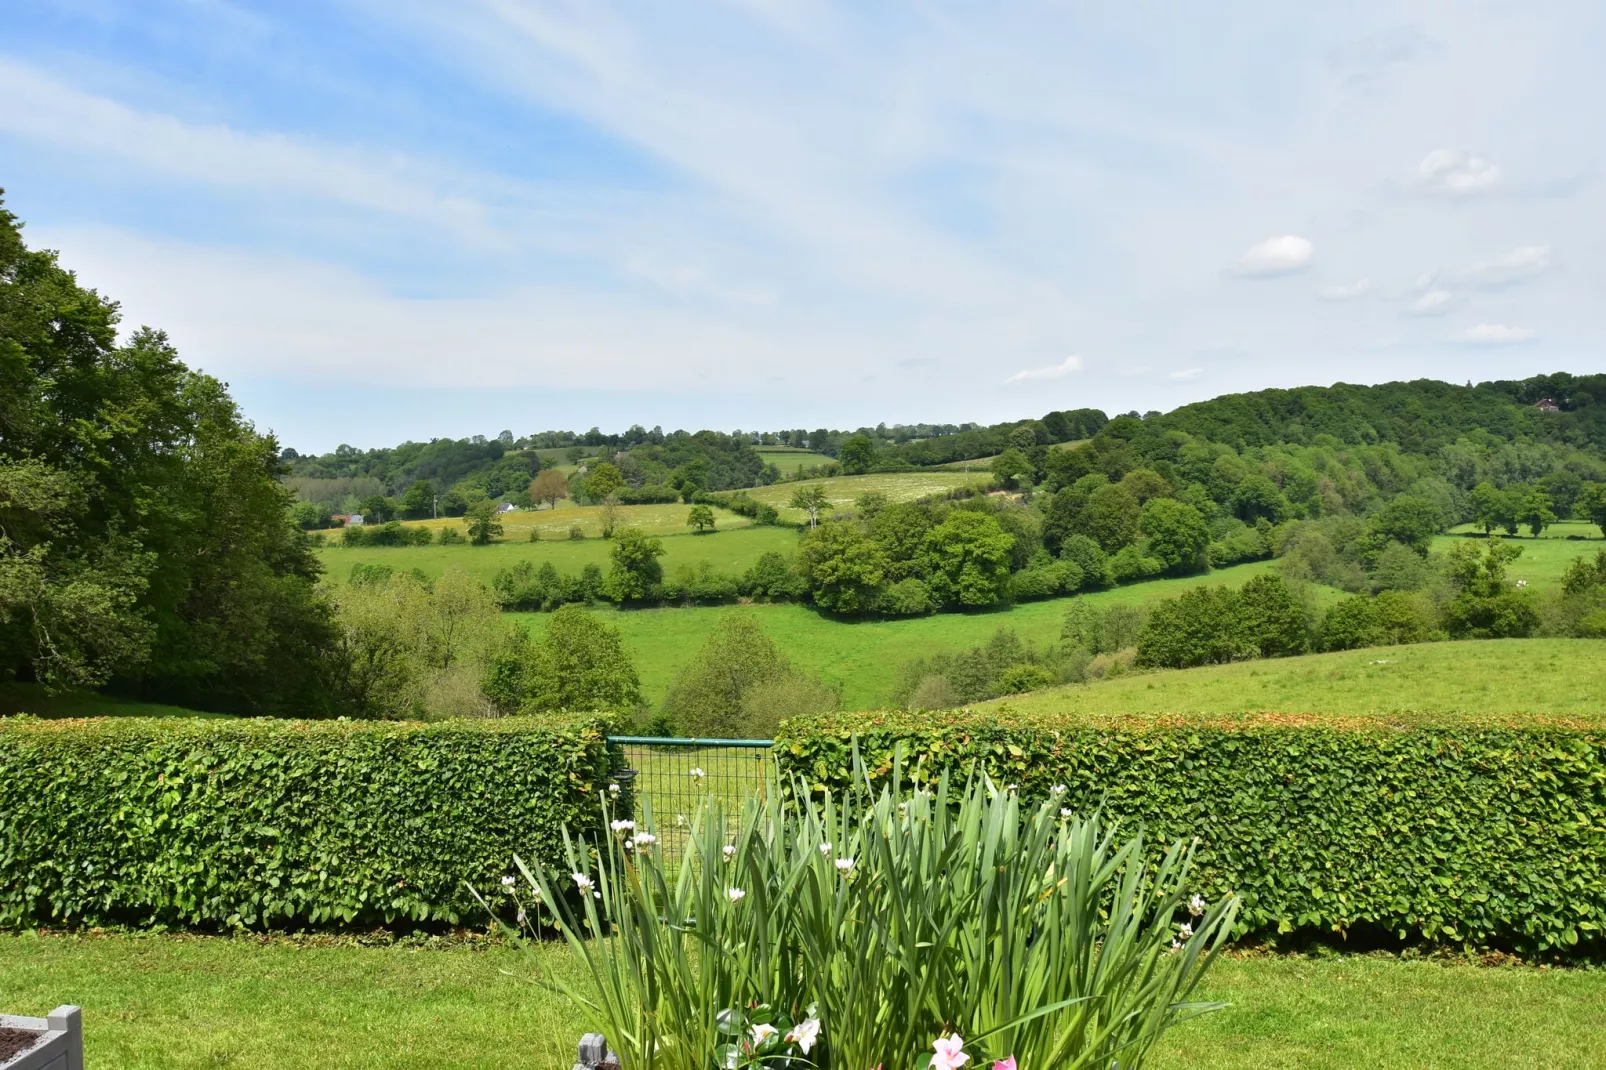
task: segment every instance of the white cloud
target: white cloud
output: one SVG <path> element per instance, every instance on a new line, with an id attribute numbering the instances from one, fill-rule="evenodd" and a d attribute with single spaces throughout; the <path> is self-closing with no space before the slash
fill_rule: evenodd
<path id="1" fill-rule="evenodd" d="M 1314 244 L 1307 239 L 1294 235 L 1284 235 L 1268 239 L 1247 249 L 1239 259 L 1237 269 L 1239 274 L 1252 277 L 1266 277 L 1283 275 L 1299 271 L 1309 266 L 1314 256 Z"/>
<path id="2" fill-rule="evenodd" d="M 1500 289 L 1532 278 L 1544 272 L 1550 265 L 1550 246 L 1534 244 L 1521 246 L 1501 256 L 1471 263 L 1459 273 L 1459 277 L 1464 284 L 1481 289 Z"/>
<path id="3" fill-rule="evenodd" d="M 1168 377 L 1173 380 L 1192 380 L 1201 376 L 1205 372 L 1203 368 L 1195 367 L 1171 372 Z"/>
<path id="4" fill-rule="evenodd" d="M 1411 305 L 1408 310 L 1411 315 L 1420 316 L 1435 316 L 1447 313 L 1455 306 L 1455 295 L 1448 290 L 1436 289 L 1421 294 Z"/>
<path id="5" fill-rule="evenodd" d="M 1005 383 L 1014 383 L 1035 380 L 1057 379 L 1082 369 L 1082 359 L 1075 354 L 1067 357 L 1059 364 L 1021 370 L 1004 380 Z"/>
<path id="6" fill-rule="evenodd" d="M 165 114 L 137 110 L 121 103 L 72 88 L 31 67 L 0 57 L 0 131 L 65 149 L 114 158 L 142 170 L 279 197 L 312 197 L 352 207 L 400 215 L 460 228 L 479 229 L 483 216 L 482 206 L 469 197 L 449 192 L 453 179 L 393 153 L 380 154 L 318 144 L 278 134 L 241 132 L 225 125 L 195 125 Z"/>
<path id="7" fill-rule="evenodd" d="M 1499 167 L 1480 157 L 1449 149 L 1440 149 L 1427 154 L 1418 166 L 1413 183 L 1423 190 L 1453 197 L 1465 196 L 1489 190 L 1499 182 L 1501 172 Z"/>
<path id="8" fill-rule="evenodd" d="M 1537 338 L 1537 333 L 1530 328 L 1501 324 L 1479 324 L 1458 334 L 1456 339 L 1467 344 L 1496 346 L 1521 343 L 1531 341 Z"/>
<path id="9" fill-rule="evenodd" d="M 1364 296 L 1371 291 L 1371 284 L 1368 279 L 1362 278 L 1350 283 L 1330 285 L 1318 291 L 1318 295 L 1322 300 L 1339 302 L 1355 300 Z"/>

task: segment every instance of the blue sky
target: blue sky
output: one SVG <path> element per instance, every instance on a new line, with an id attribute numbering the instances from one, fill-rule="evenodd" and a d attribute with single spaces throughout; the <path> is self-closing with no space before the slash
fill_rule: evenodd
<path id="1" fill-rule="evenodd" d="M 0 10 L 0 181 L 32 244 L 56 248 L 84 281 L 123 301 L 127 323 L 165 327 L 189 362 L 228 380 L 250 416 L 300 450 L 557 427 L 846 427 L 903 420 L 993 421 L 1082 406 L 1147 411 L 1232 391 L 1309 382 L 1511 378 L 1546 370 L 1601 371 L 1606 350 L 1606 193 L 1601 174 L 1606 6 L 1591 2 L 975 4 L 726 0 L 720 3 L 349 0 L 250 4 L 221 0 L 25 0 Z"/>

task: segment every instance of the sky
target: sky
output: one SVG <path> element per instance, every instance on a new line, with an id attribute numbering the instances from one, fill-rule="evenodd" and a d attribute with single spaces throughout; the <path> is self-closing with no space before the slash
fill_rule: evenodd
<path id="1" fill-rule="evenodd" d="M 250 419 L 300 451 L 546 429 L 858 427 L 883 422 L 990 422 L 1085 406 L 1140 412 L 1262 387 L 1435 377 L 1456 382 L 1606 368 L 1606 186 L 1603 180 L 1606 6 L 1595 0 L 1166 4 L 572 0 L 273 0 L 19 0 L 0 9 L 0 185 L 31 246 L 53 248 L 83 282 L 122 302 L 124 325 L 165 328 L 187 362 L 227 381 Z"/>

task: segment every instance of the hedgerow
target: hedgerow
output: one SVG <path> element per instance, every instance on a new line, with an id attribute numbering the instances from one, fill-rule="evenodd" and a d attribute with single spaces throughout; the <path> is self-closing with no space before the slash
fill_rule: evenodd
<path id="1" fill-rule="evenodd" d="M 0 925 L 134 925 L 208 929 L 450 925 L 482 913 L 464 883 L 496 891 L 515 853 L 553 860 L 562 857 L 562 829 L 595 829 L 610 766 L 607 720 L 593 714 L 433 724 L 414 723 L 119 719 L 71 721 L 0 718 Z"/>
<path id="2" fill-rule="evenodd" d="M 1280 714 L 1221 718 L 1119 718 L 1080 720 L 959 714 L 865 714 L 799 718 L 782 725 L 776 751 L 783 779 L 800 776 L 817 792 L 848 784 L 855 741 L 874 777 L 888 778 L 901 751 L 906 774 L 928 783 L 944 765 L 968 772 L 983 766 L 996 781 L 1039 799 L 1062 785 L 1065 808 L 1085 814 L 1101 806 L 1110 817 L 1144 826 L 1155 842 L 1198 836 L 1198 870 L 1208 898 L 1233 891 L 1244 899 L 1237 935 L 1276 938 L 1282 933 L 1386 936 L 1408 942 L 1453 943 L 1562 954 L 1601 950 L 1606 929 L 1606 730 L 1599 725 L 1556 722 L 1330 720 Z"/>

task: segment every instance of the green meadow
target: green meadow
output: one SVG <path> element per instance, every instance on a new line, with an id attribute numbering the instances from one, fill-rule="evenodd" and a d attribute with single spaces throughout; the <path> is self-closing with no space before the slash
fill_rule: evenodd
<path id="1" fill-rule="evenodd" d="M 720 620 L 734 612 L 752 614 L 798 668 L 840 687 L 845 709 L 867 709 L 885 705 L 901 663 L 940 650 L 983 644 L 999 628 L 1012 628 L 1025 640 L 1038 645 L 1057 642 L 1071 597 L 1020 604 L 991 612 L 942 614 L 893 620 L 840 620 L 801 605 L 777 604 L 621 610 L 602 606 L 593 611 L 620 631 L 640 673 L 645 699 L 660 702 L 677 672 L 705 642 Z M 1239 584 L 1273 567 L 1273 562 L 1256 562 L 1200 576 L 1161 580 L 1074 596 L 1101 606 L 1138 603 L 1171 596 L 1203 583 Z M 532 629 L 543 628 L 548 617 L 543 614 L 514 614 Z"/>
<path id="2" fill-rule="evenodd" d="M 1279 659 L 1263 659 L 1189 669 L 1148 671 L 1039 691 L 978 704 L 979 709 L 1062 715 L 1228 714 L 1262 712 L 1301 713 L 1325 716 L 1430 715 L 1438 719 L 1462 715 L 1538 715 L 1606 720 L 1606 659 L 1597 639 L 1545 638 L 1459 641 L 1370 648 Z"/>
<path id="3" fill-rule="evenodd" d="M 804 449 L 789 447 L 774 446 L 772 447 L 755 447 L 754 451 L 765 464 L 774 464 L 783 476 L 791 476 L 803 468 L 816 466 L 835 461 L 830 456 Z"/>
<path id="4" fill-rule="evenodd" d="M 87 1065 L 106 1070 L 267 1070 L 290 1066 L 386 1070 L 421 1067 L 551 1070 L 571 1065 L 583 1022 L 563 997 L 540 985 L 549 972 L 579 981 L 570 950 L 557 942 L 525 952 L 495 944 L 363 946 L 353 941 L 138 935 L 24 935 L 0 935 L 0 1003 L 10 1012 L 40 1016 L 64 1001 L 83 1006 Z M 1228 1002 L 1228 1009 L 1178 1026 L 1165 1037 L 1147 1064 L 1157 1070 L 1263 1070 L 1268 1067 L 1343 1070 L 1491 1069 L 1606 1066 L 1606 971 L 1479 965 L 1467 960 L 1411 961 L 1377 954 L 1317 958 L 1227 954 L 1209 972 L 1196 998 Z"/>
<path id="5" fill-rule="evenodd" d="M 986 484 L 991 478 L 984 470 L 970 473 L 948 469 L 930 469 L 916 472 L 878 473 L 856 476 L 843 476 L 778 484 L 750 489 L 746 493 L 755 499 L 776 506 L 783 518 L 794 523 L 806 521 L 806 513 L 791 508 L 788 504 L 799 489 L 816 485 L 823 486 L 827 499 L 836 511 L 850 507 L 861 496 L 872 493 L 884 494 L 890 502 L 908 501 L 934 494 L 944 494 L 960 486 Z"/>

